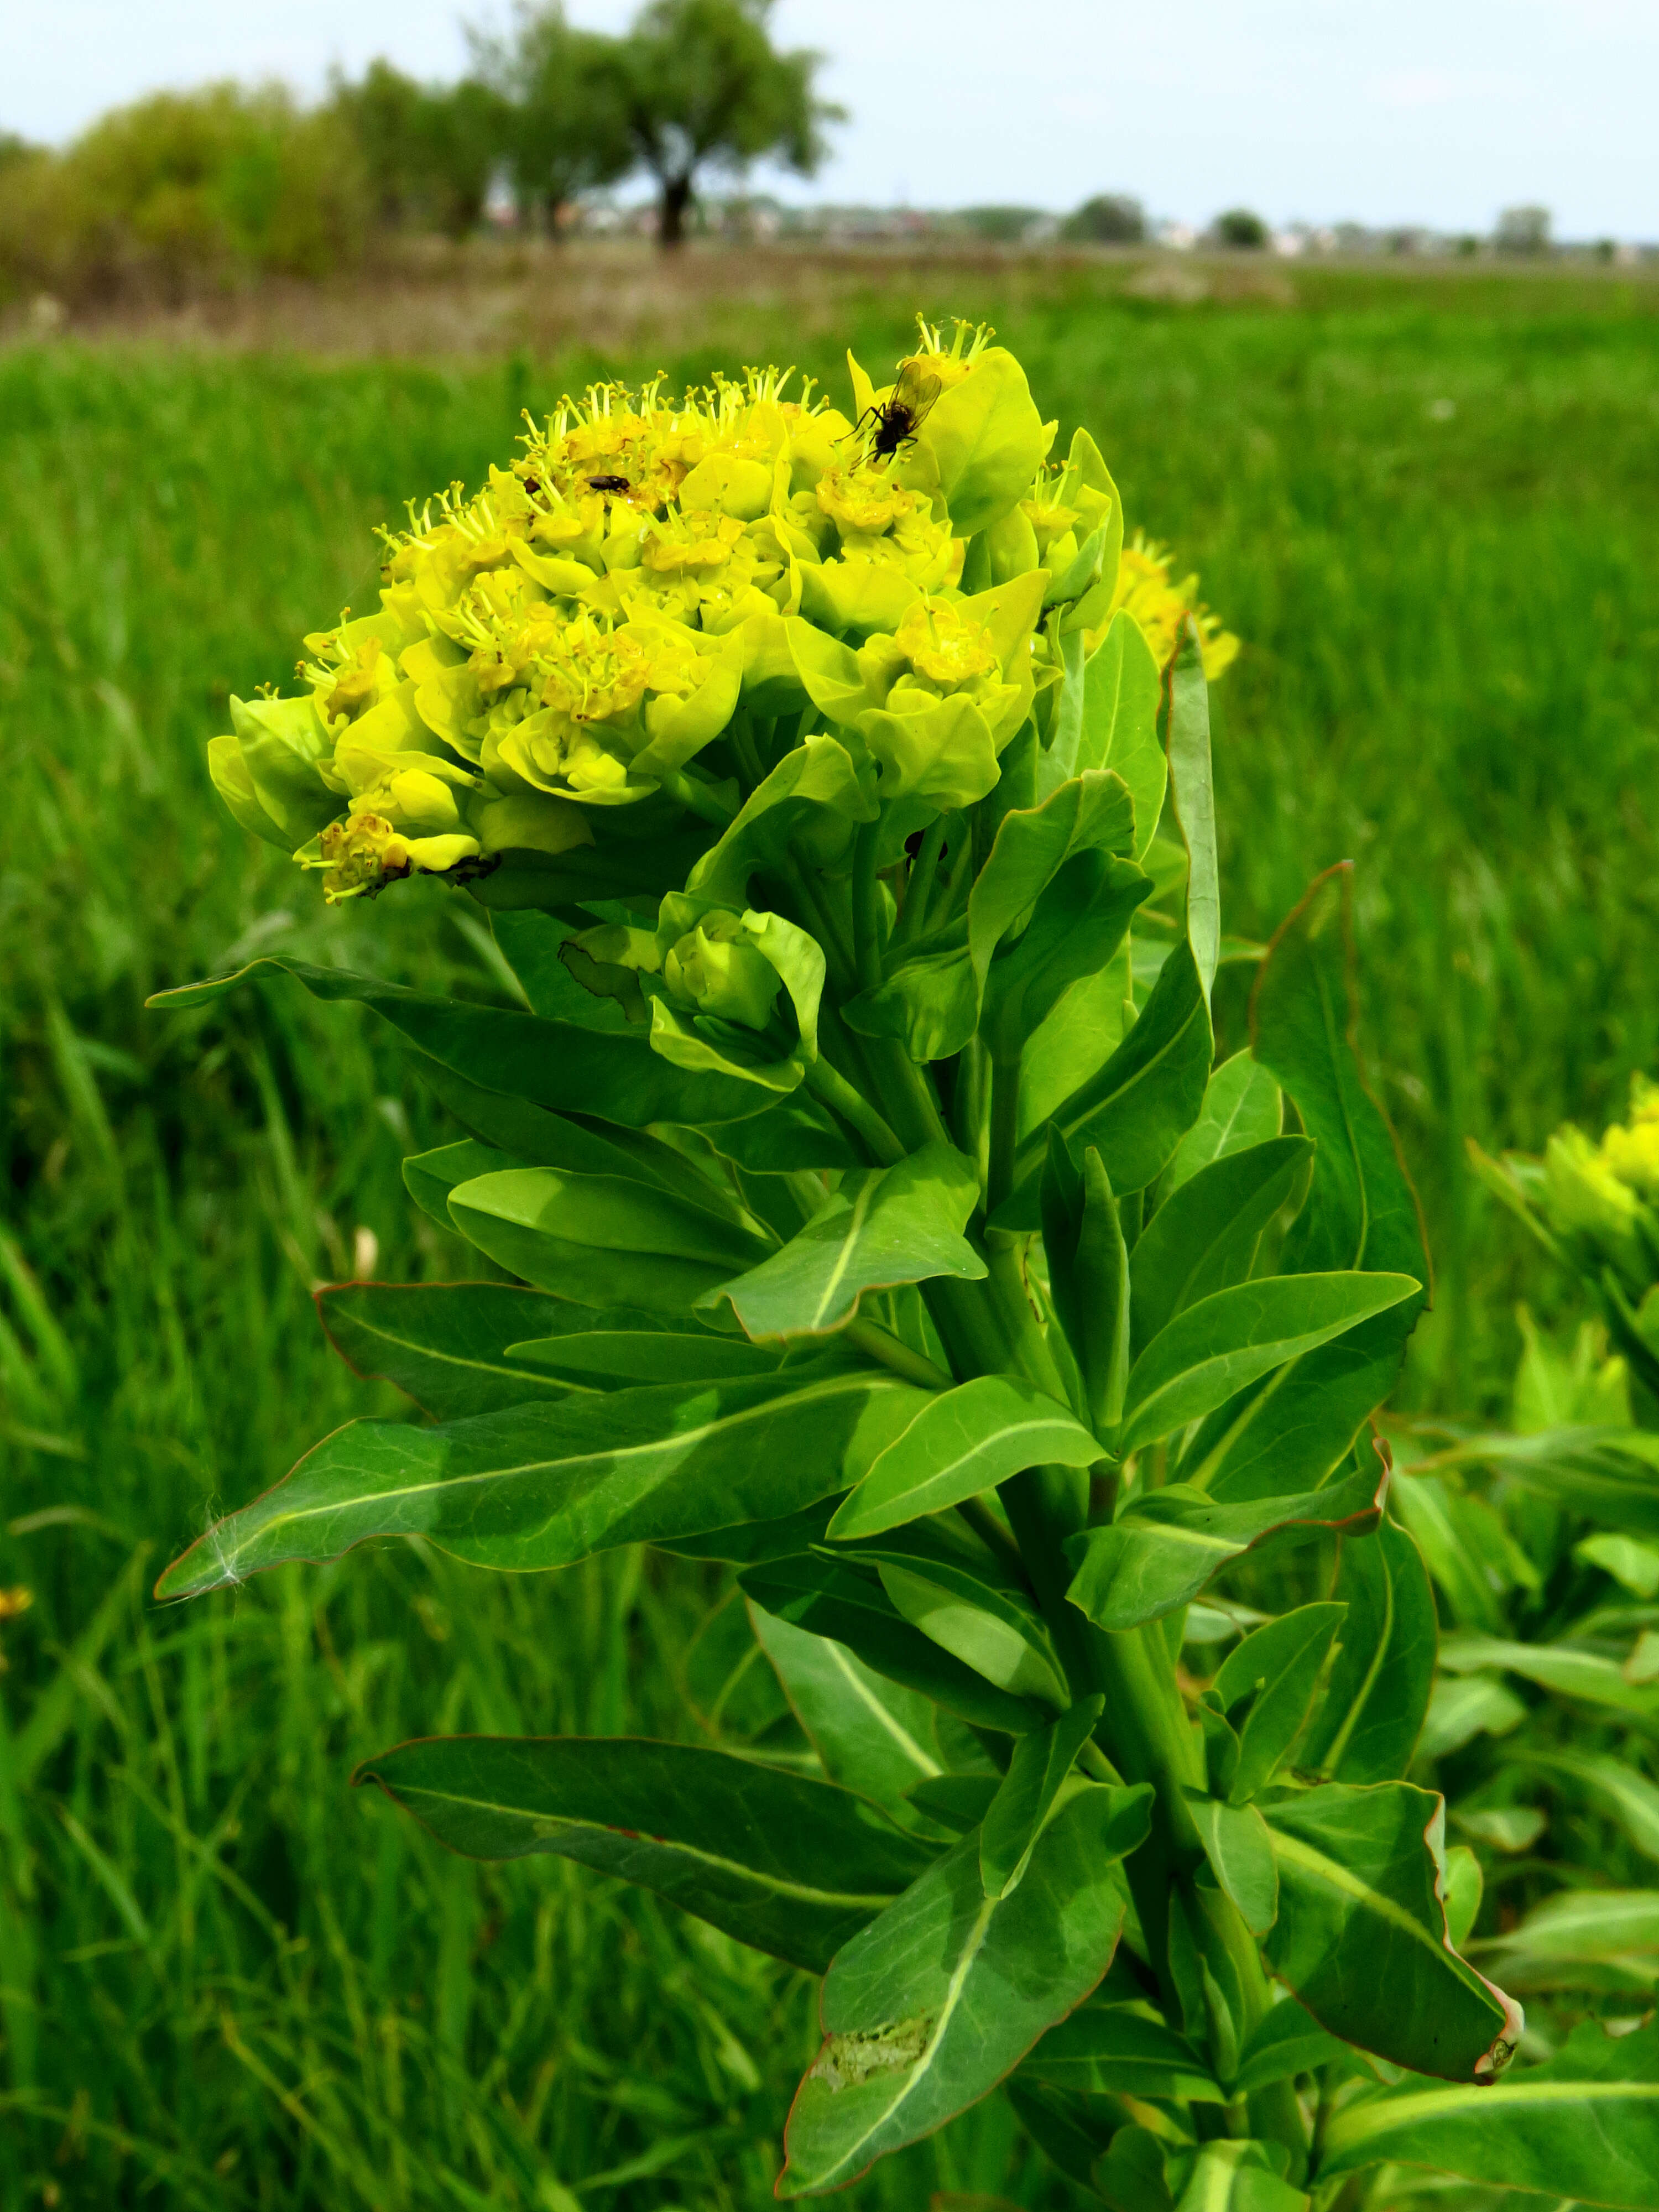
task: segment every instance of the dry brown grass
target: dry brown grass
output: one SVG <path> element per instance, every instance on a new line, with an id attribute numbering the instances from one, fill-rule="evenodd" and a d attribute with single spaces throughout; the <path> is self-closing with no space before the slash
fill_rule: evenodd
<path id="1" fill-rule="evenodd" d="M 50 298 L 15 302 L 0 318 L 0 343 L 65 334 L 98 344 L 139 342 L 202 350 L 363 357 L 470 360 L 524 352 L 538 358 L 578 348 L 634 356 L 708 344 L 742 357 L 748 330 L 785 325 L 807 338 L 845 325 L 855 302 L 903 299 L 1004 313 L 1030 304 L 1085 303 L 1117 297 L 1163 311 L 1231 306 L 1263 310 L 1401 302 L 1408 294 L 1448 306 L 1453 290 L 1496 308 L 1550 304 L 1592 311 L 1622 286 L 1659 301 L 1654 275 L 1557 263 L 1517 270 L 1457 262 L 1283 263 L 1265 256 L 1178 254 L 1142 249 L 1031 251 L 921 241 L 900 246 L 730 246 L 701 241 L 665 258 L 643 240 L 568 244 L 393 240 L 350 276 L 314 283 L 272 281 L 165 307 L 95 302 L 70 311 Z"/>

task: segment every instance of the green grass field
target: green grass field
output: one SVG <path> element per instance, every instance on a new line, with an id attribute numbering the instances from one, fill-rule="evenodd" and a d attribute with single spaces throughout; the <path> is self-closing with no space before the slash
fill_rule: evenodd
<path id="1" fill-rule="evenodd" d="M 698 374 L 721 359 L 793 358 L 842 391 L 838 349 L 725 304 L 711 343 L 666 360 L 526 362 L 457 371 L 51 347 L 0 355 L 0 1585 L 34 1595 L 0 1632 L 0 2204 L 221 2208 L 750 2208 L 766 2203 L 787 2094 L 814 2041 L 810 1989 L 716 1935 L 554 1860 L 484 1870 L 445 1856 L 385 1807 L 347 1791 L 352 1762 L 404 1735 L 447 1730 L 685 1732 L 730 1664 L 720 1631 L 692 1642 L 716 1583 L 688 1565 L 611 1556 L 544 1583 L 481 1577 L 413 1543 L 161 1613 L 147 1591 L 170 1553 L 351 1413 L 391 1407 L 326 1351 L 307 1292 L 337 1274 L 441 1278 L 463 1263 L 404 1201 L 398 1163 L 438 1121 L 368 1020 L 277 986 L 191 1017 L 144 1014 L 144 994 L 274 946 L 495 997 L 503 988 L 478 908 L 428 884 L 343 915 L 220 812 L 201 757 L 231 691 L 286 676 L 301 634 L 371 586 L 374 523 L 508 447 L 519 415 L 601 368 Z M 1407 1384 L 1417 1405 L 1501 1408 L 1516 1347 L 1512 1303 L 1549 1291 L 1461 1167 L 1464 1137 L 1534 1145 L 1563 1116 L 1606 1117 L 1632 1068 L 1659 1063 L 1659 603 L 1651 586 L 1659 484 L 1659 328 L 1653 293 L 1616 285 L 1313 286 L 1300 306 L 1170 308 L 1115 299 L 1076 272 L 999 301 L 994 270 L 948 307 L 990 313 L 1063 422 L 1094 426 L 1138 521 L 1188 556 L 1248 648 L 1214 702 L 1229 927 L 1265 933 L 1322 866 L 1354 857 L 1369 1063 L 1424 1193 L 1440 1283 Z M 884 2168 L 847 2201 L 907 2212 L 939 2189 L 1056 2208 L 1073 2201 L 988 2109 Z M 896 352 L 912 301 L 870 297 L 847 331 L 866 362 Z M 1221 1003 L 1229 1044 L 1243 1040 L 1242 994 Z"/>

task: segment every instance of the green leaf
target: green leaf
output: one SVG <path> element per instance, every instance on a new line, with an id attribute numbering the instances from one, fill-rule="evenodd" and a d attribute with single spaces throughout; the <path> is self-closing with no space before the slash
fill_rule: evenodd
<path id="1" fill-rule="evenodd" d="M 353 1782 L 375 1783 L 450 1849 L 476 1858 L 502 1860 L 548 1852 L 646 1887 L 742 1942 L 812 1971 L 822 1971 L 848 1939 L 881 1912 L 926 1864 L 927 1852 L 847 1790 L 713 1749 L 633 1739 L 459 1737 L 410 1741 L 362 1765 Z"/>
<path id="2" fill-rule="evenodd" d="M 1454 1948 L 1462 1951 L 1478 1916 L 1484 1891 L 1484 1877 L 1480 1861 L 1469 1847 L 1460 1844 L 1449 1847 L 1445 1853 L 1447 1872 L 1444 1885 L 1444 1902 L 1449 1940 Z"/>
<path id="3" fill-rule="evenodd" d="M 451 1191 L 448 1209 L 456 1225 L 468 1239 L 510 1272 L 574 1302 L 633 1306 L 649 1311 L 684 1314 L 735 1268 L 769 1249 L 761 1236 L 658 1188 L 623 1176 L 572 1173 L 551 1168 L 529 1168 L 483 1175 Z"/>
<path id="4" fill-rule="evenodd" d="M 535 908 L 492 913 L 489 925 L 495 941 L 535 1013 L 596 1030 L 620 1033 L 629 1027 L 626 1014 L 614 1000 L 596 996 L 578 982 L 562 957 L 562 947 L 585 926 Z"/>
<path id="5" fill-rule="evenodd" d="M 919 1065 L 954 1056 L 971 1039 L 978 1024 L 979 1009 L 975 975 L 965 946 L 959 942 L 941 948 L 923 947 L 904 959 L 883 983 L 848 1001 L 842 1010 L 847 1025 L 861 1036 L 899 1037 L 911 1060 Z"/>
<path id="6" fill-rule="evenodd" d="M 1347 1613 L 1345 1604 L 1320 1603 L 1302 1607 L 1252 1632 L 1229 1654 L 1206 1693 L 1225 1712 L 1239 1737 L 1240 1754 L 1227 1794 L 1234 1805 L 1245 1804 L 1265 1787 L 1298 1738 L 1329 1649 Z"/>
<path id="7" fill-rule="evenodd" d="M 1131 1369 L 1117 1449 L 1125 1453 L 1198 1420 L 1258 1377 L 1415 1295 L 1421 1286 L 1408 1275 L 1343 1273 L 1260 1278 L 1212 1294 L 1182 1312 L 1152 1340 Z"/>
<path id="8" fill-rule="evenodd" d="M 1327 2064 L 1352 2058 L 1352 2047 L 1328 2034 L 1294 1998 L 1286 1997 L 1273 2006 L 1248 2036 L 1240 2051 L 1238 2075 L 1233 2086 L 1235 2095 L 1249 2095 L 1277 2081 L 1316 2070 Z"/>
<path id="9" fill-rule="evenodd" d="M 453 1555 L 482 1565 L 520 1570 L 561 1565 L 619 1544 L 667 1539 L 786 1515 L 849 1485 L 916 1411 L 924 1394 L 886 1374 L 796 1372 L 772 1380 L 587 1394 L 544 1405 L 527 1405 L 430 1428 L 373 1420 L 355 1421 L 323 1441 L 273 1490 L 213 1527 L 161 1577 L 159 1595 L 191 1596 L 289 1560 L 332 1558 L 369 1537 L 422 1534 Z"/>
<path id="10" fill-rule="evenodd" d="M 456 1227 L 447 1209 L 449 1194 L 459 1183 L 494 1171 L 520 1166 L 523 1163 L 493 1146 L 469 1139 L 405 1158 L 403 1163 L 403 1179 L 409 1195 L 428 1218 L 451 1234 Z"/>
<path id="11" fill-rule="evenodd" d="M 941 1393 L 925 1403 L 908 1429 L 884 1452 L 838 1510 L 829 1532 L 832 1540 L 850 1542 L 956 1505 L 1030 1466 L 1045 1463 L 1085 1467 L 1099 1457 L 1099 1444 L 1068 1411 L 1020 1377 L 986 1375 Z"/>
<path id="12" fill-rule="evenodd" d="M 1270 1966 L 1328 2032 L 1405 2068 L 1451 2080 L 1486 2081 L 1506 2063 L 1522 2029 L 1520 2009 L 1450 1948 L 1443 1904 L 1443 1799 L 1401 1781 L 1363 1787 L 1329 1784 L 1264 1809 L 1278 1863 L 1281 1911 L 1264 1948 Z"/>
<path id="13" fill-rule="evenodd" d="M 1588 2021 L 1579 2025 L 1553 2058 L 1540 2065 L 1518 2068 L 1493 2085 L 1448 2089 L 1413 2081 L 1338 2112 L 1328 2125 L 1318 2174 L 1322 2183 L 1382 2161 L 1465 2176 L 1487 2188 L 1510 2188 L 1626 2212 L 1655 2212 L 1659 2197 L 1659 2029 L 1650 2026 L 1615 2038 Z"/>
<path id="14" fill-rule="evenodd" d="M 1417 1757 L 1431 1763 L 1462 1748 L 1482 1731 L 1498 1737 L 1512 1731 L 1527 1718 L 1528 1709 L 1523 1702 L 1504 1686 L 1498 1675 L 1477 1674 L 1462 1677 L 1443 1677 L 1434 1682 L 1425 1721 L 1415 1748 Z"/>
<path id="15" fill-rule="evenodd" d="M 1301 1765 L 1335 1780 L 1360 1784 L 1402 1778 L 1409 1765 L 1428 1707 L 1434 1674 L 1437 1630 L 1433 1596 L 1421 1555 L 1410 1535 L 1385 1513 L 1373 1535 L 1343 1539 L 1334 1597 L 1349 1608 L 1347 1620 L 1326 1690 L 1302 1748 Z"/>
<path id="16" fill-rule="evenodd" d="M 1052 1129 L 1040 1187 L 1041 1226 L 1054 1310 L 1075 1359 L 1089 1415 L 1102 1433 L 1110 1433 L 1121 1419 L 1130 1364 L 1131 1267 L 1119 1209 L 1098 1151 L 1088 1149 L 1080 1174 L 1062 1136 Z"/>
<path id="17" fill-rule="evenodd" d="M 1281 1095 L 1277 1083 L 1247 1049 L 1237 1053 L 1216 1067 L 1207 1085 L 1199 1117 L 1180 1143 L 1162 1178 L 1162 1202 L 1167 1205 L 1172 1194 L 1204 1167 L 1230 1153 L 1265 1142 L 1279 1135 L 1282 1118 Z"/>
<path id="18" fill-rule="evenodd" d="M 563 1396 L 563 1383 L 505 1348 L 544 1327 L 550 1301 L 538 1292 L 495 1284 L 397 1285 L 353 1282 L 317 1292 L 319 1316 L 334 1348 L 360 1376 L 391 1381 L 436 1419 L 451 1420 L 533 1400 Z"/>
<path id="19" fill-rule="evenodd" d="M 936 1142 L 886 1169 L 861 1170 L 848 1175 L 819 1212 L 785 1246 L 760 1264 L 704 1293 L 703 1304 L 727 1297 L 750 1337 L 823 1334 L 837 1329 L 852 1318 L 862 1292 L 948 1275 L 968 1280 L 986 1276 L 986 1263 L 960 1234 L 978 1201 L 979 1182 L 970 1162 L 948 1145 Z"/>
<path id="20" fill-rule="evenodd" d="M 1031 1704 L 996 1687 L 908 1622 L 877 1577 L 819 1556 L 793 1556 L 746 1568 L 738 1577 L 739 1585 L 757 1607 L 809 1632 L 843 1644 L 876 1674 L 927 1698 L 970 1725 L 1018 1735 L 1043 1725 L 1048 1716 Z"/>
<path id="21" fill-rule="evenodd" d="M 1017 941 L 1002 948 L 988 973 L 981 1029 L 994 1054 L 1006 1059 L 1019 1050 L 1027 1036 L 1036 1033 L 1073 986 L 1106 969 L 1124 941 L 1135 911 L 1151 892 L 1151 880 L 1133 864 L 1101 853 L 1087 851 L 1073 855 L 1040 895 L 1033 917 Z"/>
<path id="22" fill-rule="evenodd" d="M 687 1328 L 588 1328 L 527 1340 L 510 1346 L 511 1355 L 535 1370 L 570 1385 L 589 1389 L 611 1389 L 627 1385 L 710 1382 L 775 1373 L 781 1358 L 777 1351 L 694 1326 Z"/>
<path id="23" fill-rule="evenodd" d="M 1304 1137 L 1278 1137 L 1224 1155 L 1197 1171 L 1161 1204 L 1136 1245 L 1131 1267 L 1133 1341 L 1137 1354 L 1176 1316 L 1206 1297 L 1244 1280 L 1249 1274 L 1262 1231 L 1290 1196 L 1313 1156 L 1313 1146 Z"/>
<path id="24" fill-rule="evenodd" d="M 1548 1430 L 1528 1435 L 1480 1436 L 1468 1440 L 1460 1449 L 1460 1457 L 1493 1467 L 1516 1484 L 1608 1528 L 1659 1540 L 1659 1436 L 1630 1428 L 1571 1427 Z"/>
<path id="25" fill-rule="evenodd" d="M 1207 693 L 1197 626 L 1189 614 L 1171 670 L 1168 745 L 1170 785 L 1176 817 L 1188 854 L 1186 927 L 1206 999 L 1213 981 L 1220 945 L 1220 912 Z"/>
<path id="26" fill-rule="evenodd" d="M 1092 771 L 1064 782 L 1037 807 L 1013 809 L 1001 818 L 990 853 L 972 888 L 968 906 L 969 947 L 974 969 L 981 992 L 998 948 L 1070 860 L 1088 851 L 1124 857 L 1133 850 L 1135 830 L 1135 810 L 1121 776 Z"/>
<path id="27" fill-rule="evenodd" d="M 1261 1938 L 1272 1929 L 1279 1911 L 1279 1883 L 1272 1840 L 1260 1811 L 1253 1803 L 1230 1803 L 1189 1786 L 1182 1790 L 1215 1880 L 1253 1934 Z"/>
<path id="28" fill-rule="evenodd" d="M 854 1555 L 877 1565 L 883 1587 L 901 1614 L 916 1628 L 1000 1689 L 1058 1710 L 1070 1700 L 1045 1622 L 1023 1585 L 972 1538 L 957 1541 L 943 1523 L 924 1522 L 860 1543 Z"/>
<path id="29" fill-rule="evenodd" d="M 1634 1847 L 1648 1858 L 1659 1861 L 1659 1788 L 1625 1759 L 1606 1753 L 1553 1751 L 1523 1753 L 1526 1765 L 1547 1776 L 1557 1775 L 1574 1783 L 1592 1804 L 1618 1822 Z"/>
<path id="30" fill-rule="evenodd" d="M 981 1874 L 986 1897 L 995 1900 L 1009 1894 L 1024 1875 L 1032 1851 L 1079 1751 L 1091 1738 L 1103 1711 L 1104 1697 L 1097 1694 L 1073 1705 L 1044 1729 L 1028 1734 L 1017 1743 L 1011 1764 L 982 1819 L 980 1843 Z"/>
<path id="31" fill-rule="evenodd" d="M 985 1772 L 951 1772 L 914 1784 L 908 1794 L 911 1803 L 933 1821 L 958 1837 L 979 1827 L 1000 1787 L 1000 1777 L 994 1771 Z"/>
<path id="32" fill-rule="evenodd" d="M 1051 1121 L 1077 1152 L 1091 1145 L 1099 1150 L 1114 1190 L 1122 1194 L 1141 1188 L 1159 1173 L 1193 1122 L 1201 1104 L 1213 1049 L 1209 1012 L 1191 949 L 1183 940 L 1164 962 L 1144 1010 L 1103 1068 L 1055 1109 Z M 1022 1185 L 1000 1211 L 999 1225 L 1016 1229 L 1036 1226 L 1036 1182 L 1046 1135 L 1036 1130 L 1019 1146 L 1016 1166 Z"/>
<path id="33" fill-rule="evenodd" d="M 1297 1528 L 1342 1528 L 1375 1524 L 1385 1477 L 1360 1471 L 1312 1492 L 1239 1504 L 1221 1504 L 1183 1485 L 1169 1485 L 1135 1500 L 1116 1522 L 1068 1538 L 1064 1549 L 1076 1572 L 1067 1597 L 1099 1626 L 1117 1632 L 1162 1618 L 1196 1597 L 1213 1576 L 1267 1537 Z"/>
<path id="34" fill-rule="evenodd" d="M 1659 1682 L 1631 1682 L 1615 1660 L 1566 1644 L 1528 1644 L 1502 1638 L 1459 1634 L 1444 1638 L 1440 1650 L 1440 1666 L 1447 1671 L 1461 1673 L 1486 1668 L 1502 1668 L 1570 1699 L 1628 1715 L 1633 1719 L 1650 1720 L 1659 1714 Z"/>
<path id="35" fill-rule="evenodd" d="M 1039 1030 L 1026 1040 L 1022 1055 L 1018 1133 L 1022 1142 L 1035 1131 L 1045 1131 L 1054 1108 L 1104 1064 L 1123 1038 L 1126 1014 L 1133 1018 L 1131 940 L 1127 939 L 1106 968 L 1073 986 Z"/>
<path id="36" fill-rule="evenodd" d="M 688 1073 L 661 1060 L 638 1033 L 610 1035 L 529 1014 L 421 994 L 367 975 L 267 956 L 227 976 L 183 987 L 150 999 L 151 1006 L 185 1009 L 206 1003 L 265 969 L 292 975 L 319 1000 L 360 1000 L 404 1036 L 417 1050 L 471 1081 L 487 1068 L 495 1089 L 553 1111 L 583 1112 L 636 1129 L 655 1121 L 703 1122 L 740 1119 L 765 1107 L 769 1097 L 759 1086 L 726 1076 Z"/>
<path id="37" fill-rule="evenodd" d="M 863 781 L 844 744 L 832 734 L 811 735 L 785 755 L 755 790 L 715 846 L 696 862 L 686 880 L 687 890 L 740 912 L 750 905 L 751 881 L 757 873 L 780 874 L 795 864 L 835 868 L 848 858 L 858 824 L 876 819 L 878 811 L 868 769 Z"/>
<path id="38" fill-rule="evenodd" d="M 1484 1500 L 1453 1491 L 1440 1478 L 1405 1472 L 1394 1490 L 1395 1510 L 1416 1542 L 1455 1621 L 1468 1627 L 1500 1633 L 1505 1620 L 1501 1598 L 1504 1583 L 1492 1571 L 1505 1546 L 1504 1533 Z M 1482 1540 L 1496 1537 L 1495 1546 Z"/>
<path id="39" fill-rule="evenodd" d="M 830 1779 L 890 1809 L 902 1806 L 910 1790 L 945 1774 L 948 1762 L 939 1739 L 939 1711 L 927 1697 L 886 1680 L 865 1665 L 848 1647 L 793 1626 L 750 1601 L 750 1611 L 755 1633 L 779 1678 L 784 1693 Z"/>
<path id="40" fill-rule="evenodd" d="M 1535 1907 L 1519 1926 L 1502 1936 L 1471 1943 L 1469 1950 L 1524 1991 L 1568 1990 L 1640 1993 L 1650 2000 L 1659 1977 L 1659 1890 L 1579 1890 L 1562 1891 Z"/>
<path id="41" fill-rule="evenodd" d="M 1148 1833 L 1151 1791 L 1079 1784 L 1042 1832 L 1021 1883 L 1006 1899 L 988 1899 L 981 1884 L 977 1838 L 966 1837 L 836 1956 L 821 1998 L 825 2044 L 799 2089 L 786 2130 L 787 2163 L 777 2192 L 787 2198 L 842 2187 L 884 2154 L 925 2136 L 984 2094 L 1101 1980 L 1115 1949 L 1125 1907 L 1110 1869 Z"/>
<path id="42" fill-rule="evenodd" d="M 1023 368 L 1007 349 L 992 346 L 980 354 L 971 373 L 939 395 L 920 427 L 918 459 L 930 458 L 936 470 L 938 488 L 949 505 L 953 532 L 965 538 L 993 526 L 1025 496 L 1046 453 L 1048 441 Z"/>
<path id="43" fill-rule="evenodd" d="M 1158 728 L 1164 687 L 1156 658 L 1136 620 L 1124 608 L 1114 615 L 1100 644 L 1084 666 L 1082 710 L 1073 755 L 1068 757 L 1057 743 L 1048 773 L 1069 775 L 1109 769 L 1121 777 L 1132 797 L 1137 833 L 1133 857 L 1140 860 L 1150 846 L 1163 806 L 1169 769 Z"/>
<path id="44" fill-rule="evenodd" d="M 1046 2033 L 1020 2069 L 1020 2077 L 1089 2094 L 1224 2103 L 1227 2098 L 1200 2056 L 1183 2037 L 1138 2005 L 1091 2001 Z"/>

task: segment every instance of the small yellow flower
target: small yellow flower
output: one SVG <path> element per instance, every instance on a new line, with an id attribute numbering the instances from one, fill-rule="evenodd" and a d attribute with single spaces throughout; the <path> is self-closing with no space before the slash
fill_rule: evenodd
<path id="1" fill-rule="evenodd" d="M 1629 1125 L 1613 1124 L 1607 1130 L 1601 1140 L 1601 1157 L 1608 1172 L 1621 1184 L 1649 1200 L 1659 1200 L 1659 1085 L 1638 1075 L 1633 1079 Z"/>
<path id="2" fill-rule="evenodd" d="M 1088 641 L 1092 652 L 1114 614 L 1125 608 L 1140 627 L 1162 667 L 1167 667 L 1174 657 L 1188 613 L 1195 617 L 1200 634 L 1206 679 L 1213 683 L 1236 659 L 1241 643 L 1198 599 L 1199 576 L 1192 573 L 1177 583 L 1170 581 L 1173 555 L 1137 532 L 1132 543 L 1123 547 L 1115 592 L 1104 621 Z"/>
<path id="3" fill-rule="evenodd" d="M 945 693 L 983 677 L 1000 674 L 1000 658 L 989 631 L 980 623 L 963 617 L 951 603 L 934 600 L 919 602 L 903 619 L 894 635 L 894 645 L 917 675 Z"/>

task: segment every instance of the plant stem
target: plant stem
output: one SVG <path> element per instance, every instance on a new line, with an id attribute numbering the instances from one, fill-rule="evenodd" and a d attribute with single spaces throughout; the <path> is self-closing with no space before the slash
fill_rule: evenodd
<path id="1" fill-rule="evenodd" d="M 902 907 L 892 940 L 895 945 L 908 943 L 921 934 L 934 883 L 945 836 L 945 817 L 939 816 L 928 828 L 908 876 Z"/>
<path id="2" fill-rule="evenodd" d="M 1019 1094 L 1022 1054 L 1018 1045 L 1011 1055 L 997 1053 L 992 1058 L 991 1104 L 986 1195 L 987 1215 L 993 1214 L 1012 1192 L 1018 1131 Z"/>
<path id="3" fill-rule="evenodd" d="M 680 769 L 659 771 L 653 780 L 680 804 L 721 831 L 727 829 L 735 817 L 735 809 L 723 803 L 715 788 Z"/>
<path id="4" fill-rule="evenodd" d="M 915 1352 L 876 1323 L 857 1316 L 840 1332 L 847 1340 L 906 1379 L 935 1392 L 952 1388 L 952 1377 L 922 1354 Z"/>
<path id="5" fill-rule="evenodd" d="M 854 965 L 860 989 L 877 989 L 883 980 L 880 931 L 880 889 L 876 867 L 880 825 L 879 817 L 876 821 L 860 824 L 857 832 L 854 858 L 852 884 L 854 935 Z"/>
<path id="6" fill-rule="evenodd" d="M 822 1054 L 807 1066 L 804 1085 L 859 1133 L 881 1165 L 891 1165 L 906 1156 L 905 1147 L 884 1120 Z"/>

